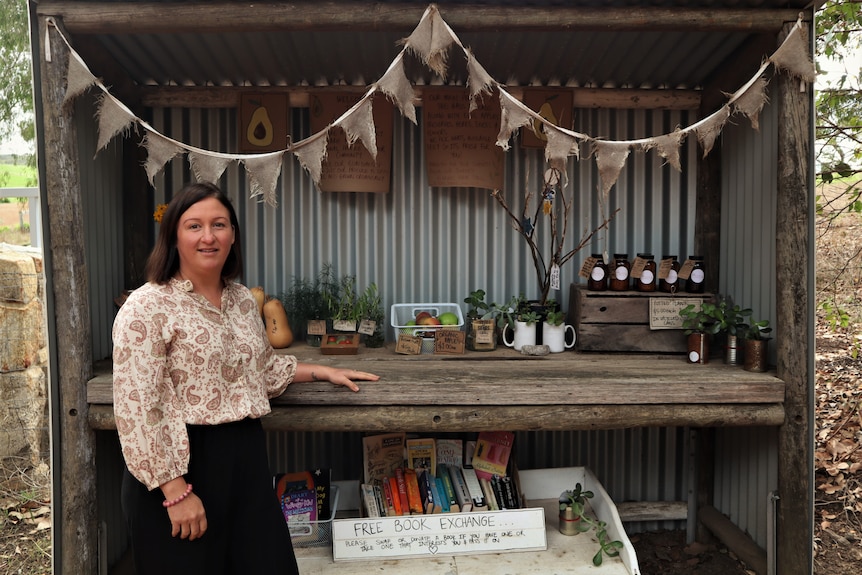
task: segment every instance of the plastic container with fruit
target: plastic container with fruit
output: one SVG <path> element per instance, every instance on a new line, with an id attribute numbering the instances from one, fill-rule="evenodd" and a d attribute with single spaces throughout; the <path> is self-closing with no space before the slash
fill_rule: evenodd
<path id="1" fill-rule="evenodd" d="M 390 317 L 391 324 L 395 331 L 395 338 L 402 334 L 424 337 L 433 337 L 434 330 L 445 329 L 455 329 L 460 330 L 464 324 L 463 315 L 459 305 L 455 303 L 401 303 L 392 305 Z"/>

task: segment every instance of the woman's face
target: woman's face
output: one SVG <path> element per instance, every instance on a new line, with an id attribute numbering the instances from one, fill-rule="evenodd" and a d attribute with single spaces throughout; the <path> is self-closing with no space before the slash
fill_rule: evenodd
<path id="1" fill-rule="evenodd" d="M 220 275 L 235 238 L 234 230 L 231 224 L 229 210 L 216 198 L 205 198 L 191 206 L 180 218 L 177 233 L 177 246 L 180 272 L 185 276 L 194 276 L 213 273 Z"/>

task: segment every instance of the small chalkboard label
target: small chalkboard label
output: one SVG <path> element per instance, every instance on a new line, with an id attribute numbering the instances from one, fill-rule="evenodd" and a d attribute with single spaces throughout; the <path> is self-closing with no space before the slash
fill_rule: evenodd
<path id="1" fill-rule="evenodd" d="M 526 551 L 547 549 L 544 508 L 523 509 L 488 512 L 456 513 L 334 520 L 332 526 L 334 561 L 376 560 L 441 555 L 473 555 L 481 553 L 494 553 L 517 550 Z"/>

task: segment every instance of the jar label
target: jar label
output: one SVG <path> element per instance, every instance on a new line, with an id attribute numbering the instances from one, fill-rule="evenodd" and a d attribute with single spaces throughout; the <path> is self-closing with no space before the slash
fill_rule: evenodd
<path id="1" fill-rule="evenodd" d="M 697 269 L 692 270 L 690 277 L 691 281 L 695 283 L 703 283 L 705 275 L 703 269 Z"/>
<path id="2" fill-rule="evenodd" d="M 672 284 L 678 281 L 678 273 L 674 270 L 672 269 L 668 271 L 666 279 L 667 282 Z"/>
<path id="3" fill-rule="evenodd" d="M 700 354 L 696 351 L 690 351 L 689 354 L 689 361 L 692 363 L 698 363 L 700 359 Z"/>
<path id="4" fill-rule="evenodd" d="M 615 279 L 622 281 L 628 279 L 629 272 L 627 268 L 623 266 L 619 266 L 615 268 Z"/>
<path id="5" fill-rule="evenodd" d="M 595 266 L 592 270 L 590 274 L 591 279 L 595 281 L 600 281 L 604 280 L 605 276 L 605 272 L 603 268 L 599 266 Z"/>
<path id="6" fill-rule="evenodd" d="M 644 269 L 641 275 L 640 280 L 642 284 L 652 284 L 654 280 L 653 272 L 648 269 Z"/>

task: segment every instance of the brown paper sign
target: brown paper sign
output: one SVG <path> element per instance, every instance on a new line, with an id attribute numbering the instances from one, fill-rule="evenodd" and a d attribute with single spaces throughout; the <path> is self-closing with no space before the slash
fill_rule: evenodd
<path id="1" fill-rule="evenodd" d="M 578 275 L 583 278 L 588 279 L 590 276 L 593 269 L 598 263 L 598 259 L 591 256 L 586 258 L 580 270 Z"/>
<path id="2" fill-rule="evenodd" d="M 492 189 L 501 189 L 503 185 L 504 151 L 495 144 L 500 127 L 500 106 L 497 97 L 485 97 L 483 102 L 479 102 L 479 108 L 470 113 L 468 92 L 465 88 L 426 87 L 423 92 L 423 127 L 428 185 L 434 187 L 474 187 Z"/>
<path id="3" fill-rule="evenodd" d="M 421 337 L 404 334 L 400 334 L 396 343 L 395 352 L 400 354 L 413 355 L 417 355 L 421 354 L 422 339 Z"/>
<path id="4" fill-rule="evenodd" d="M 308 335 L 317 335 L 321 336 L 326 335 L 327 331 L 326 326 L 326 320 L 314 319 L 316 320 L 307 320 L 307 331 Z"/>
<path id="5" fill-rule="evenodd" d="M 435 331 L 434 346 L 434 354 L 463 354 L 465 349 L 465 333 L 459 330 L 443 329 Z"/>
<path id="6" fill-rule="evenodd" d="M 476 344 L 494 344 L 496 337 L 496 321 L 493 319 L 479 319 L 471 321 Z"/>
<path id="7" fill-rule="evenodd" d="M 523 93 L 523 100 L 524 104 L 554 125 L 566 128 L 572 128 L 573 93 L 572 89 L 524 88 Z M 544 132 L 544 123 L 534 119 L 530 123 L 520 129 L 521 148 L 544 148 L 547 143 L 547 137 Z"/>
<path id="8" fill-rule="evenodd" d="M 288 149 L 289 111 L 288 97 L 286 93 L 273 93 L 269 94 L 257 93 L 242 93 L 240 97 L 239 116 L 239 152 L 266 152 Z"/>
<path id="9" fill-rule="evenodd" d="M 636 257 L 632 264 L 631 268 L 630 275 L 633 278 L 639 279 L 641 277 L 646 265 L 647 261 L 645 258 Z"/>
<path id="10" fill-rule="evenodd" d="M 664 259 L 660 261 L 657 275 L 658 279 L 667 279 L 668 275 L 672 268 L 673 263 L 673 259 Z"/>
<path id="11" fill-rule="evenodd" d="M 650 329 L 654 330 L 667 329 L 683 329 L 683 318 L 679 315 L 679 311 L 689 305 L 694 304 L 699 306 L 705 300 L 701 298 L 683 298 L 653 297 L 649 299 L 650 307 Z"/>
<path id="12" fill-rule="evenodd" d="M 688 280 L 694 268 L 694 260 L 687 259 L 683 264 L 679 272 L 678 273 L 678 277 L 681 279 Z"/>
<path id="13" fill-rule="evenodd" d="M 319 189 L 324 192 L 363 192 L 388 193 L 390 186 L 393 118 L 394 110 L 392 105 L 385 97 L 375 97 L 373 103 L 373 118 L 377 149 L 376 162 L 359 139 L 349 147 L 344 131 L 340 128 L 334 128 L 329 131 L 326 157 L 323 161 Z M 316 133 L 338 118 L 360 100 L 361 94 L 349 92 L 316 92 L 310 98 L 310 125 L 312 133 Z"/>
<path id="14" fill-rule="evenodd" d="M 362 319 L 358 329 L 358 333 L 366 335 L 373 335 L 375 331 L 376 327 L 376 323 L 374 320 Z"/>

